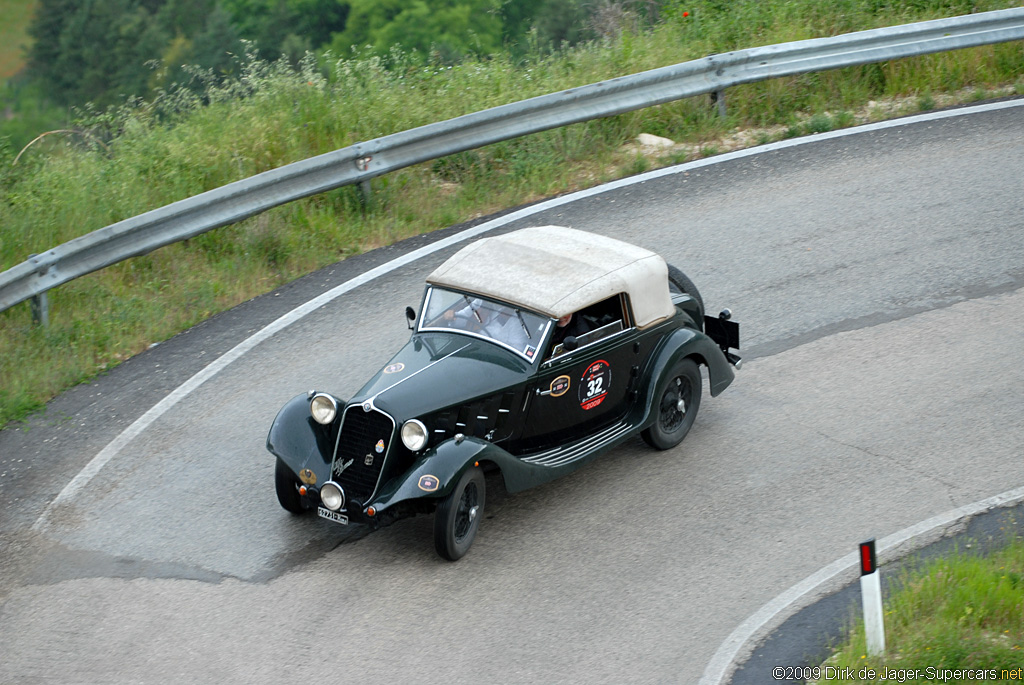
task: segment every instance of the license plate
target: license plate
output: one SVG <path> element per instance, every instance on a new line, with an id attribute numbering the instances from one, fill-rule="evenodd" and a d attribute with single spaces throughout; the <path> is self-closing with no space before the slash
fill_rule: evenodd
<path id="1" fill-rule="evenodd" d="M 318 515 L 321 517 L 346 526 L 348 523 L 348 517 L 344 514 L 327 509 L 323 507 L 318 507 Z"/>

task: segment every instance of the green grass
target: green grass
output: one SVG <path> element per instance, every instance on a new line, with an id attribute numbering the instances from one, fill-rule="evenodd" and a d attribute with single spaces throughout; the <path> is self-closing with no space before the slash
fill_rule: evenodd
<path id="1" fill-rule="evenodd" d="M 111 267 L 51 291 L 51 325 L 46 331 L 33 327 L 27 304 L 0 313 L 0 426 L 18 419 L 61 391 L 216 313 L 329 263 L 402 238 L 669 163 L 726 151 L 723 141 L 737 129 L 781 129 L 756 135 L 759 142 L 850 125 L 870 100 L 935 98 L 959 88 L 982 94 L 1001 84 L 1024 90 L 1024 44 L 1019 42 L 739 86 L 727 92 L 728 118 L 720 118 L 704 96 L 492 145 L 374 179 L 372 203 L 365 207 L 355 189 L 346 187 L 284 206 L 234 225 Z M 201 98 L 181 90 L 109 111 L 82 113 L 73 125 L 77 134 L 49 136 L 23 152 L 0 141 L 0 270 L 89 231 L 251 175 L 366 140 L 505 103 L 733 49 L 956 14 L 963 3 L 945 0 L 819 2 L 815 0 L 735 1 L 724 12 L 715 0 L 695 0 L 652 31 L 519 62 L 500 56 L 447 67 L 419 65 L 397 52 L 384 59 L 320 57 L 295 71 L 283 65 L 242 60 L 232 82 L 206 88 Z M 689 147 L 643 158 L 630 143 L 641 132 L 668 137 Z M 971 5 L 978 12 L 1016 3 L 978 0 Z"/>
<path id="2" fill-rule="evenodd" d="M 867 655 L 863 624 L 858 624 L 825 664 L 836 669 L 874 670 L 876 678 L 861 678 L 856 682 L 877 682 L 884 670 L 920 671 L 922 676 L 908 681 L 923 684 L 942 682 L 941 677 L 929 679 L 927 669 L 963 670 L 994 669 L 996 677 L 987 680 L 1020 680 L 1024 675 L 1019 669 L 1024 668 L 1024 541 L 1014 537 L 1006 547 L 984 558 L 963 550 L 930 562 L 921 569 L 900 573 L 897 589 L 884 604 L 886 651 L 885 656 L 873 657 Z M 948 679 L 944 682 L 986 682 L 985 678 Z M 843 678 L 825 678 L 818 682 L 843 682 Z"/>

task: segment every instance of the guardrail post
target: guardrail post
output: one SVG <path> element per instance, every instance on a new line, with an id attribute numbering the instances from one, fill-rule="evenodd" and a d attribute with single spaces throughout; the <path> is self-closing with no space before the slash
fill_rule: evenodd
<path id="1" fill-rule="evenodd" d="M 371 180 L 367 178 L 357 182 L 362 199 L 364 208 L 370 209 L 372 202 L 372 197 Z M 366 155 L 356 159 L 355 163 L 356 169 L 360 172 L 364 172 L 368 171 L 371 162 L 373 158 L 371 155 Z"/>
<path id="2" fill-rule="evenodd" d="M 726 116 L 725 89 L 720 89 L 712 92 L 710 95 L 712 103 L 717 105 L 718 115 L 724 119 Z"/>
<path id="3" fill-rule="evenodd" d="M 372 205 L 372 196 L 371 181 L 369 179 L 358 182 L 358 186 L 362 202 L 365 208 L 370 208 Z"/>
<path id="4" fill-rule="evenodd" d="M 33 322 L 37 325 L 41 325 L 45 328 L 49 326 L 48 296 L 46 291 L 30 297 L 30 306 Z M 35 258 L 38 254 L 30 254 L 29 259 Z"/>
<path id="5" fill-rule="evenodd" d="M 36 325 L 41 325 L 45 328 L 49 326 L 48 296 L 45 292 L 31 297 L 30 304 L 33 321 Z"/>

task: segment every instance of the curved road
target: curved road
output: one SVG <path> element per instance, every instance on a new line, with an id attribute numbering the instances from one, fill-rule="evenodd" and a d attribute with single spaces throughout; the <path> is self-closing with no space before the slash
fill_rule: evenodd
<path id="1" fill-rule="evenodd" d="M 676 450 L 656 454 L 637 439 L 568 478 L 513 496 L 489 495 L 487 515 L 471 554 L 456 564 L 440 561 L 432 551 L 430 518 L 409 519 L 368 536 L 281 511 L 272 492 L 273 461 L 262 445 L 271 419 L 287 398 L 312 387 L 350 394 L 407 338 L 401 309 L 418 303 L 424 276 L 459 246 L 441 248 L 334 298 L 317 301 L 308 314 L 263 340 L 244 341 L 294 306 L 434 239 L 420 239 L 337 265 L 198 327 L 55 401 L 26 428 L 0 432 L 0 682 L 270 682 L 327 678 L 339 682 L 696 682 L 729 632 L 781 592 L 852 550 L 859 540 L 893 533 L 937 514 L 1024 484 L 1024 373 L 1018 360 L 1024 339 L 1024 106 L 1004 106 L 965 110 L 773 146 L 661 171 L 512 214 L 494 231 L 555 222 L 622 238 L 658 251 L 693 277 L 711 310 L 729 305 L 743 328 L 746 365 L 726 394 L 705 401 L 690 437 Z M 170 392 L 226 352 L 230 357 L 184 391 Z M 169 396 L 159 411 L 134 424 L 152 405 Z"/>

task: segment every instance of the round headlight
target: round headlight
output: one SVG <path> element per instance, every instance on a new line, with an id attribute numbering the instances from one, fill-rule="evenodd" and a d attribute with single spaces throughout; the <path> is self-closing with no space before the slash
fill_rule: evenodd
<path id="1" fill-rule="evenodd" d="M 413 419 L 404 423 L 401 430 L 401 437 L 404 444 L 410 451 L 416 452 L 422 449 L 426 446 L 428 437 L 427 430 L 423 423 L 418 420 Z"/>
<path id="2" fill-rule="evenodd" d="M 332 422 L 337 414 L 337 403 L 334 398 L 326 394 L 318 393 L 311 399 L 310 410 L 311 414 L 315 421 L 321 424 L 328 424 Z"/>
<path id="3" fill-rule="evenodd" d="M 345 496 L 341 487 L 333 481 L 329 481 L 322 486 L 320 493 L 321 499 L 325 507 L 333 511 L 338 511 L 344 506 L 345 500 Z"/>

